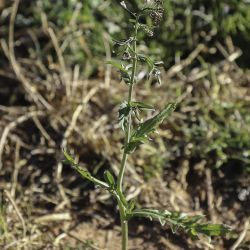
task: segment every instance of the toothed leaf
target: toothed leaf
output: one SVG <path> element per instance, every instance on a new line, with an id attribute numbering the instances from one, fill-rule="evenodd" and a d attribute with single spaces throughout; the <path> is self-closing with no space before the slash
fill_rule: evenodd
<path id="1" fill-rule="evenodd" d="M 174 233 L 178 230 L 181 229 L 189 233 L 192 237 L 197 238 L 198 235 L 201 234 L 208 236 L 221 236 L 225 235 L 231 231 L 230 227 L 226 225 L 221 224 L 203 223 L 198 222 L 205 217 L 201 215 L 195 216 L 188 216 L 187 214 L 178 212 L 171 212 L 167 210 L 162 211 L 154 209 L 136 209 L 129 213 L 128 214 L 128 218 L 137 217 L 143 217 L 152 219 L 157 220 L 163 225 L 168 224 L 171 228 Z"/>
<path id="2" fill-rule="evenodd" d="M 129 142 L 125 147 L 125 149 L 126 153 L 130 153 L 134 151 L 138 146 L 146 141 L 147 141 L 148 137 L 149 134 L 155 131 L 155 130 L 158 126 L 160 124 L 164 121 L 163 120 L 170 116 L 175 109 L 177 104 L 173 103 L 169 103 L 163 110 L 153 117 L 140 124 L 139 125 L 130 138 Z"/>

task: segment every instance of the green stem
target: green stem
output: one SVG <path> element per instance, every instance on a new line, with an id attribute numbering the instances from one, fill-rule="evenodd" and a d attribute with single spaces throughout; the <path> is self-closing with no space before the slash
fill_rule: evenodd
<path id="1" fill-rule="evenodd" d="M 122 234 L 122 250 L 127 250 L 128 244 L 128 221 L 126 217 L 126 208 L 123 204 L 122 199 L 121 201 L 120 196 L 118 193 L 118 196 L 116 196 L 119 208 L 120 215 L 120 219 Z"/>
<path id="2" fill-rule="evenodd" d="M 137 42 L 138 22 L 138 18 L 136 21 L 135 28 L 135 32 L 133 44 L 133 49 L 134 53 L 133 60 L 132 69 L 131 82 L 129 86 L 129 92 L 128 99 L 128 103 L 130 103 L 132 99 L 133 87 L 135 80 L 136 71 L 137 65 L 137 54 L 136 56 L 137 50 Z M 124 175 L 127 159 L 127 154 L 125 151 L 125 146 L 124 149 L 122 159 L 121 166 L 118 178 L 118 191 L 121 195 L 123 192 L 122 193 L 123 180 Z M 129 142 L 131 131 L 131 124 L 132 122 L 131 111 L 128 118 L 128 127 L 126 133 L 125 144 L 128 144 Z"/>
<path id="3" fill-rule="evenodd" d="M 117 192 L 120 199 L 120 202 L 118 202 L 120 215 L 122 234 L 122 250 L 127 250 L 128 246 L 128 221 L 126 217 L 126 208 L 127 204 L 126 199 L 123 193 L 123 179 L 127 161 L 128 155 L 126 152 L 125 147 L 124 148 L 121 165 L 118 177 L 117 184 Z M 128 102 L 129 103 L 130 103 L 132 99 L 133 87 L 134 83 L 135 85 L 135 80 L 137 65 L 137 43 L 138 21 L 138 17 L 136 17 L 135 31 L 134 35 L 133 46 L 133 50 L 134 54 L 133 57 L 132 68 L 131 81 L 129 85 Z M 129 114 L 128 121 L 128 125 L 126 133 L 125 141 L 125 145 L 129 143 L 131 131 L 132 124 L 132 120 L 131 111 Z"/>
<path id="4" fill-rule="evenodd" d="M 122 250 L 127 250 L 128 244 L 128 222 L 127 220 L 123 220 L 123 221 L 121 220 L 122 235 Z"/>

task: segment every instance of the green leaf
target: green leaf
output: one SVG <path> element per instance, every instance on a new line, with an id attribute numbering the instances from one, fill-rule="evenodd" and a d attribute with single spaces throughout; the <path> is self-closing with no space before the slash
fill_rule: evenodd
<path id="1" fill-rule="evenodd" d="M 142 137 L 154 131 L 157 126 L 163 122 L 163 120 L 170 116 L 175 109 L 176 108 L 176 104 L 174 103 L 169 103 L 163 110 L 153 117 L 146 121 L 140 124 L 138 128 L 133 136 L 136 138 L 138 137 Z"/>
<path id="2" fill-rule="evenodd" d="M 110 64 L 111 65 L 122 72 L 126 73 L 127 72 L 124 66 L 118 61 L 106 61 L 106 64 Z"/>
<path id="3" fill-rule="evenodd" d="M 129 142 L 125 147 L 125 151 L 126 153 L 130 153 L 134 151 L 140 144 L 144 143 L 147 139 L 149 134 L 155 131 L 156 127 L 163 122 L 163 120 L 170 116 L 175 109 L 177 104 L 173 103 L 169 103 L 163 110 L 153 117 L 144 122 L 140 124 L 139 125 L 130 138 Z"/>
<path id="4" fill-rule="evenodd" d="M 73 169 L 78 172 L 79 175 L 83 178 L 88 180 L 96 185 L 106 189 L 110 188 L 109 187 L 106 183 L 92 176 L 90 172 L 85 169 L 77 164 L 73 157 L 64 149 L 63 148 L 63 153 L 66 159 L 66 163 L 70 164 Z"/>
<path id="5" fill-rule="evenodd" d="M 115 186 L 115 180 L 113 176 L 110 172 L 111 171 L 106 170 L 104 173 L 104 178 L 107 184 L 113 189 Z"/>
<path id="6" fill-rule="evenodd" d="M 133 108 L 137 108 L 141 110 L 154 110 L 154 107 L 145 103 L 141 102 L 131 102 L 130 101 L 129 106 Z"/>
<path id="7" fill-rule="evenodd" d="M 126 84 L 130 84 L 131 83 L 131 79 L 130 75 L 128 71 L 129 66 L 126 67 L 126 68 L 118 61 L 106 61 L 106 63 L 111 65 L 120 71 L 121 75 L 122 80 L 123 79 Z"/>
<path id="8" fill-rule="evenodd" d="M 164 66 L 164 62 L 162 61 L 156 61 L 158 62 L 154 62 L 154 65 L 157 67 L 161 67 L 159 66 L 163 67 Z"/>
<path id="9" fill-rule="evenodd" d="M 126 129 L 128 122 L 128 117 L 130 112 L 130 108 L 127 102 L 126 101 L 124 102 L 120 105 L 119 112 L 119 123 L 123 131 L 126 131 Z"/>
<path id="10" fill-rule="evenodd" d="M 163 225 L 167 224 L 173 229 L 171 230 L 175 233 L 179 228 L 191 234 L 191 236 L 197 237 L 199 234 L 203 234 L 207 236 L 221 236 L 225 235 L 231 231 L 230 227 L 222 224 L 200 223 L 198 222 L 205 217 L 201 215 L 195 216 L 188 216 L 187 214 L 178 212 L 171 212 L 167 210 L 145 209 L 136 209 L 127 213 L 128 219 L 135 217 L 143 217 L 147 218 L 157 220 Z"/>
<path id="11" fill-rule="evenodd" d="M 129 19 L 129 22 L 134 23 L 136 23 L 136 20 L 134 19 Z"/>
<path id="12" fill-rule="evenodd" d="M 75 163 L 75 161 L 73 157 L 64 149 L 63 148 L 63 152 L 65 157 L 66 158 L 64 162 L 67 164 L 71 164 L 74 165 Z"/>
<path id="13" fill-rule="evenodd" d="M 138 60 L 142 62 L 146 62 L 151 72 L 152 69 L 153 71 L 154 65 L 154 63 L 151 58 L 143 54 L 138 54 L 137 57 L 138 55 Z"/>
<path id="14" fill-rule="evenodd" d="M 209 236 L 221 236 L 225 235 L 230 232 L 230 228 L 226 225 L 220 224 L 212 224 L 206 223 L 208 224 L 198 224 L 193 226 L 193 228 L 197 233 L 201 233 L 206 235 Z"/>
<path id="15" fill-rule="evenodd" d="M 115 44 L 116 45 L 121 46 L 125 46 L 131 43 L 134 39 L 133 37 L 128 38 L 130 39 L 117 40 L 113 39 L 113 40 Z"/>
<path id="16" fill-rule="evenodd" d="M 135 207 L 135 200 L 131 200 L 128 205 L 128 209 L 131 213 L 134 209 Z"/>
<path id="17" fill-rule="evenodd" d="M 135 149 L 142 144 L 148 141 L 148 138 L 144 137 L 139 137 L 137 138 L 133 138 L 125 147 L 125 151 L 126 153 L 130 153 L 134 152 Z"/>

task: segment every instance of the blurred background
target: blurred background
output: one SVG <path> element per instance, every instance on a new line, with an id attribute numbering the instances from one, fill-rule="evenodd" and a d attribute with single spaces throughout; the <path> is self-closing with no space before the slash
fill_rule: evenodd
<path id="1" fill-rule="evenodd" d="M 66 147 L 75 154 L 81 164 L 96 176 L 102 179 L 104 170 L 109 169 L 117 175 L 120 163 L 123 134 L 118 125 L 118 107 L 127 96 L 127 89 L 120 81 L 119 74 L 104 62 L 116 56 L 112 48 L 112 38 L 121 39 L 130 37 L 129 14 L 120 6 L 119 1 L 104 0 L 18 0 L 12 1 L 0 0 L 0 249 L 120 249 L 119 215 L 115 204 L 109 195 L 81 178 L 68 166 L 63 164 L 61 147 Z M 162 125 L 150 144 L 143 145 L 129 159 L 125 180 L 127 199 L 136 199 L 138 207 L 162 208 L 194 214 L 203 213 L 210 222 L 229 224 L 235 232 L 229 237 L 193 241 L 183 232 L 172 234 L 171 229 L 157 223 L 138 219 L 130 222 L 130 249 L 249 249 L 250 241 L 249 225 L 250 207 L 250 7 L 250 0 L 213 0 L 209 1 L 189 0 L 164 0 L 163 5 L 165 10 L 164 19 L 151 38 L 142 32 L 139 50 L 155 59 L 164 61 L 161 86 L 142 78 L 136 86 L 135 96 L 138 101 L 144 101 L 160 109 L 169 101 L 179 102 L 176 112 Z M 129 2 L 131 9 L 136 10 L 144 1 L 134 0 Z"/>

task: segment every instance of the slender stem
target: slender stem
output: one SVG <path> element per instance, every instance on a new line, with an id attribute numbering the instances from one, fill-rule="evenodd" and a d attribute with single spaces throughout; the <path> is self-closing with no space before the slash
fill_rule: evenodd
<path id="1" fill-rule="evenodd" d="M 133 88 L 134 82 L 135 84 L 135 79 L 137 64 L 137 54 L 136 56 L 137 48 L 137 42 L 138 22 L 138 18 L 136 21 L 135 27 L 135 31 L 133 45 L 133 49 L 134 53 L 133 60 L 132 68 L 131 81 L 129 87 L 128 103 L 130 103 L 132 99 Z M 121 166 L 118 178 L 118 190 L 122 195 L 122 191 L 123 179 L 125 170 L 127 159 L 127 154 L 124 147 L 124 149 L 122 159 Z M 129 143 L 130 136 L 131 132 L 131 124 L 132 122 L 131 111 L 128 118 L 128 125 L 126 133 L 125 144 Z"/>
<path id="2" fill-rule="evenodd" d="M 127 250 L 128 242 L 128 222 L 127 220 L 123 220 L 123 221 L 121 220 L 122 235 L 122 250 Z"/>
<path id="3" fill-rule="evenodd" d="M 125 147 L 124 148 L 121 165 L 118 177 L 117 184 L 117 192 L 120 199 L 120 201 L 118 201 L 119 207 L 120 216 L 122 233 L 122 250 L 127 250 L 128 246 L 128 222 L 126 212 L 126 203 L 127 205 L 126 199 L 123 193 L 123 179 L 127 161 L 128 155 L 126 152 Z M 130 103 L 132 99 L 133 87 L 135 80 L 137 65 L 137 43 L 138 21 L 138 17 L 136 17 L 135 30 L 133 44 L 133 59 L 132 66 L 131 81 L 129 85 L 128 102 L 129 103 Z M 128 119 L 128 125 L 126 133 L 125 141 L 125 145 L 129 143 L 131 131 L 132 124 L 132 120 L 131 111 L 130 111 Z"/>
<path id="4" fill-rule="evenodd" d="M 122 250 L 127 250 L 128 244 L 128 221 L 126 217 L 126 206 L 125 208 L 121 199 L 120 200 L 120 196 L 118 193 L 117 199 L 119 208 L 120 216 L 120 220 L 122 232 Z"/>

